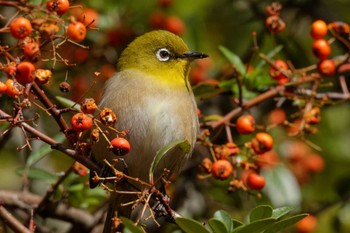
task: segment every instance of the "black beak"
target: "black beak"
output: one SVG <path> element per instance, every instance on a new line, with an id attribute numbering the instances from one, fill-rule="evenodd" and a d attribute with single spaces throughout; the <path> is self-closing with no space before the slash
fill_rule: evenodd
<path id="1" fill-rule="evenodd" d="M 186 53 L 185 53 L 181 55 L 180 55 L 176 58 L 185 59 L 200 59 L 208 57 L 208 55 L 203 53 L 195 52 L 188 52 Z"/>

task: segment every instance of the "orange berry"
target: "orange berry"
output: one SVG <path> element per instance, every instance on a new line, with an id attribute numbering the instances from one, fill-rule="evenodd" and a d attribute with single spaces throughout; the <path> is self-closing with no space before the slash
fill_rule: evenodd
<path id="1" fill-rule="evenodd" d="M 315 230 L 317 226 L 317 219 L 316 217 L 312 215 L 308 215 L 308 216 L 304 218 L 298 222 L 296 224 L 296 228 L 298 233 L 309 233 Z"/>
<path id="2" fill-rule="evenodd" d="M 272 15 L 268 17 L 265 22 L 266 27 L 273 33 L 279 33 L 284 30 L 286 26 L 283 20 L 277 15 Z"/>
<path id="3" fill-rule="evenodd" d="M 241 134 L 248 134 L 252 133 L 255 129 L 255 118 L 251 115 L 243 115 L 239 117 L 236 122 L 236 127 L 237 131 Z"/>
<path id="4" fill-rule="evenodd" d="M 98 25 L 99 19 L 99 14 L 95 9 L 89 8 L 85 8 L 82 13 L 78 16 L 77 20 L 87 26 L 88 25 L 92 27 L 96 27 Z"/>
<path id="5" fill-rule="evenodd" d="M 118 138 L 114 138 L 111 142 L 111 149 L 114 154 L 118 156 L 122 156 L 128 154 L 130 150 L 130 143 L 125 138 L 117 137 Z"/>
<path id="6" fill-rule="evenodd" d="M 26 84 L 34 81 L 35 76 L 34 75 L 35 68 L 33 64 L 25 61 L 20 63 L 17 66 L 17 68 L 15 77 L 18 82 L 22 84 Z"/>
<path id="7" fill-rule="evenodd" d="M 75 22 L 77 23 L 71 23 L 68 25 L 67 34 L 68 38 L 76 42 L 80 42 L 84 40 L 86 36 L 86 27 L 83 23 L 79 22 Z"/>
<path id="8" fill-rule="evenodd" d="M 88 171 L 88 170 L 85 166 L 78 162 L 74 162 L 73 167 L 73 171 L 80 176 L 82 176 L 82 177 L 87 175 Z"/>
<path id="9" fill-rule="evenodd" d="M 9 79 L 5 82 L 5 83 L 7 87 L 6 92 L 7 95 L 11 97 L 16 97 L 22 94 L 23 92 L 23 87 L 21 86 L 16 82 L 13 81 L 15 80 Z"/>
<path id="10" fill-rule="evenodd" d="M 333 22 L 328 25 L 328 27 L 332 30 L 333 30 L 338 34 L 345 35 L 349 35 L 350 31 L 350 28 L 348 24 L 344 22 L 338 21 L 334 22 Z"/>
<path id="11" fill-rule="evenodd" d="M 256 161 L 258 166 L 260 167 L 267 168 L 271 168 L 277 165 L 279 161 L 279 156 L 275 150 L 272 150 L 257 156 Z"/>
<path id="12" fill-rule="evenodd" d="M 331 48 L 329 44 L 326 40 L 322 39 L 318 39 L 313 42 L 312 49 L 313 52 L 316 57 L 322 60 L 326 59 L 331 53 Z"/>
<path id="13" fill-rule="evenodd" d="M 213 177 L 216 179 L 224 180 L 226 179 L 232 174 L 233 170 L 232 164 L 227 160 L 217 160 L 212 164 L 212 168 L 211 172 Z"/>
<path id="14" fill-rule="evenodd" d="M 86 114 L 90 114 L 94 113 L 97 109 L 98 108 L 94 99 L 92 98 L 86 98 L 86 100 L 85 98 L 81 104 L 81 111 Z"/>
<path id="15" fill-rule="evenodd" d="M 7 85 L 1 81 L 0 82 L 0 94 L 2 94 L 6 92 L 7 90 Z"/>
<path id="16" fill-rule="evenodd" d="M 185 31 L 186 28 L 184 22 L 179 17 L 175 16 L 171 16 L 167 18 L 166 18 L 164 22 L 164 29 L 165 29 L 177 35 L 182 35 Z"/>
<path id="17" fill-rule="evenodd" d="M 260 132 L 255 135 L 255 137 L 251 140 L 251 144 L 252 148 L 256 154 L 262 154 L 271 150 L 273 146 L 273 139 L 270 134 L 264 132 Z"/>
<path id="18" fill-rule="evenodd" d="M 92 118 L 89 116 L 83 113 L 78 113 L 72 116 L 71 121 L 72 129 L 76 132 L 82 132 L 88 130 L 92 127 Z"/>
<path id="19" fill-rule="evenodd" d="M 268 120 L 268 121 L 270 124 L 274 124 L 278 125 L 284 123 L 284 122 L 286 119 L 286 114 L 284 110 L 280 108 L 277 108 L 273 110 L 269 113 Z"/>
<path id="20" fill-rule="evenodd" d="M 32 30 L 32 26 L 29 20 L 23 17 L 20 17 L 13 20 L 10 25 L 10 32 L 13 37 L 17 39 L 23 39 L 26 37 L 30 34 Z"/>
<path id="21" fill-rule="evenodd" d="M 279 60 L 274 61 L 274 65 L 278 68 L 277 70 L 273 67 L 271 66 L 269 70 L 269 75 L 275 80 L 280 80 L 288 78 L 287 76 L 282 73 L 288 71 L 288 66 L 286 62 L 282 60 L 278 59 Z"/>
<path id="22" fill-rule="evenodd" d="M 311 31 L 310 33 L 312 38 L 317 39 L 322 39 L 327 34 L 328 30 L 327 24 L 322 20 L 317 20 L 313 22 L 311 26 Z"/>
<path id="23" fill-rule="evenodd" d="M 319 123 L 321 119 L 321 115 L 320 108 L 318 107 L 313 107 L 310 111 L 306 113 L 304 117 L 306 122 L 309 124 L 317 124 Z"/>
<path id="24" fill-rule="evenodd" d="M 256 190 L 260 190 L 265 186 L 266 182 L 264 177 L 254 172 L 253 172 L 249 174 L 246 181 L 248 186 L 252 189 Z"/>
<path id="25" fill-rule="evenodd" d="M 51 0 L 49 1 L 48 1 L 46 6 L 49 11 L 51 12 L 55 11 L 58 15 L 63 15 L 69 8 L 70 4 L 68 0 Z"/>
<path id="26" fill-rule="evenodd" d="M 307 171 L 311 173 L 317 173 L 323 171 L 324 167 L 325 167 L 325 163 L 323 157 L 318 154 L 310 154 L 306 155 L 302 162 Z"/>
<path id="27" fill-rule="evenodd" d="M 331 60 L 325 59 L 327 60 L 323 60 L 317 64 L 317 67 L 318 71 L 321 75 L 328 76 L 333 76 L 335 74 L 336 68 L 335 63 Z"/>

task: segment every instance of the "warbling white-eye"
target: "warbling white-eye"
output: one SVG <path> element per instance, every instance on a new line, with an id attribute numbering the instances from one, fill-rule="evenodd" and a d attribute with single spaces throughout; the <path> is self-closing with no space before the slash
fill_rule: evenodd
<path id="1" fill-rule="evenodd" d="M 117 67 L 117 73 L 106 82 L 104 92 L 99 107 L 101 108 L 107 107 L 113 110 L 118 118 L 115 126 L 119 130 L 128 130 L 126 138 L 130 141 L 131 151 L 123 157 L 127 166 L 126 170 L 128 175 L 148 182 L 151 163 L 159 150 L 173 142 L 186 139 L 191 147 L 186 153 L 181 150 L 170 150 L 159 162 L 154 173 L 154 180 L 157 180 L 166 167 L 170 172 L 168 179 L 173 180 L 181 169 L 185 162 L 191 155 L 195 143 L 198 130 L 197 105 L 189 81 L 190 63 L 196 59 L 208 57 L 206 54 L 190 51 L 187 46 L 181 38 L 167 31 L 157 30 L 145 34 L 137 38 L 127 46 L 121 54 Z M 114 208 L 122 215 L 130 215 L 131 205 L 121 208 L 119 204 L 137 199 L 136 195 L 124 194 L 112 194 Z M 94 157 L 101 165 L 105 158 L 112 163 L 118 157 L 108 150 L 106 142 L 97 144 L 93 152 Z M 132 182 L 138 189 L 143 187 L 136 182 Z M 115 187 L 118 191 L 123 189 Z"/>

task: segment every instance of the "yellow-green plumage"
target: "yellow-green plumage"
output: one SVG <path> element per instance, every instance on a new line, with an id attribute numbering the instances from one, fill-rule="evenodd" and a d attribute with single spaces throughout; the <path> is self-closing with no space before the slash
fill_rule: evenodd
<path id="1" fill-rule="evenodd" d="M 117 114 L 118 118 L 116 125 L 117 130 L 128 130 L 127 137 L 131 145 L 131 151 L 123 157 L 128 165 L 128 174 L 148 182 L 150 166 L 158 150 L 172 142 L 179 140 L 188 140 L 193 150 L 198 130 L 197 108 L 194 97 L 188 81 L 190 63 L 193 59 L 206 57 L 206 55 L 198 53 L 191 53 L 181 38 L 169 32 L 163 31 L 153 31 L 137 38 L 123 51 L 118 62 L 117 73 L 107 81 L 102 99 L 99 107 L 109 107 Z M 173 151 L 160 161 L 155 172 L 155 180 L 163 172 L 164 168 L 170 169 L 172 179 L 177 175 L 187 158 L 189 158 L 192 152 L 185 154 L 180 151 Z M 100 142 L 94 150 L 94 155 L 97 161 L 101 163 L 106 157 L 110 162 L 117 157 L 106 149 L 107 143 Z"/>

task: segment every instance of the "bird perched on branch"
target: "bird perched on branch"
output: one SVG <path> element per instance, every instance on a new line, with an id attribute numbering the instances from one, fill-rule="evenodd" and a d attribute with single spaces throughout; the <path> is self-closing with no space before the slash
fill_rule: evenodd
<path id="1" fill-rule="evenodd" d="M 137 38 L 127 46 L 120 56 L 117 67 L 118 72 L 106 82 L 104 92 L 100 104 L 100 108 L 108 107 L 114 111 L 118 118 L 115 126 L 117 130 L 128 130 L 126 138 L 130 142 L 131 148 L 129 153 L 122 157 L 126 163 L 124 168 L 117 165 L 117 169 L 124 169 L 128 176 L 136 178 L 151 183 L 160 179 L 166 168 L 169 172 L 168 180 L 174 179 L 180 171 L 185 162 L 191 155 L 196 139 L 198 128 L 197 108 L 194 96 L 188 79 L 190 70 L 190 64 L 193 60 L 207 57 L 206 54 L 190 51 L 187 46 L 181 38 L 167 31 L 157 30 L 145 34 Z M 122 215 L 129 217 L 131 213 L 131 205 L 126 206 L 122 204 L 140 198 L 136 195 L 116 193 L 111 193 L 112 206 Z M 105 158 L 111 163 L 119 158 L 109 150 L 107 141 L 101 139 L 93 150 L 93 157 L 102 165 Z M 147 187 L 138 182 L 127 181 L 141 191 Z M 156 159 L 160 161 L 154 162 L 156 156 L 163 148 L 163 153 Z M 157 182 L 156 187 L 161 188 L 163 182 Z M 117 190 L 123 190 L 123 185 L 114 188 Z M 107 226 L 105 232 L 110 232 L 110 226 Z M 179 142 L 170 146 L 173 142 Z"/>

